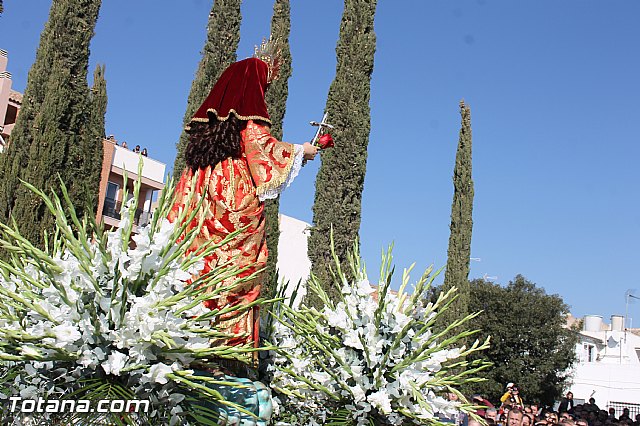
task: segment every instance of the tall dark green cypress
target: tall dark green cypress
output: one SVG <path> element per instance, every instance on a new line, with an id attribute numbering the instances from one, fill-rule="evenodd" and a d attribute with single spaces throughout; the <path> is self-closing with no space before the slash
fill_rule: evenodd
<path id="1" fill-rule="evenodd" d="M 270 117 L 272 122 L 271 133 L 276 139 L 282 140 L 283 134 L 282 126 L 286 109 L 286 104 L 288 96 L 288 81 L 292 73 L 290 46 L 289 42 L 290 28 L 290 0 L 275 0 L 271 24 L 271 38 L 277 41 L 281 52 L 281 61 L 278 79 L 272 82 L 266 93 L 266 100 Z M 279 198 L 265 201 L 266 240 L 269 253 L 266 276 L 264 281 L 262 294 L 267 298 L 274 293 L 277 282 L 276 268 L 278 243 L 280 231 L 279 226 Z"/>
<path id="2" fill-rule="evenodd" d="M 472 139 L 470 109 L 462 100 L 460 104 L 461 124 L 453 177 L 454 191 L 451 214 L 450 234 L 447 263 L 443 287 L 443 291 L 447 291 L 454 286 L 458 288 L 458 297 L 452 304 L 449 310 L 444 313 L 445 319 L 440 324 L 448 324 L 454 320 L 462 318 L 468 314 L 468 310 L 470 295 L 470 290 L 468 278 L 469 271 L 473 221 L 472 217 L 474 190 L 472 175 Z"/>
<path id="3" fill-rule="evenodd" d="M 103 147 L 102 142 L 105 136 L 105 116 L 107 108 L 107 92 L 105 76 L 105 66 L 97 65 L 94 72 L 93 84 L 91 88 L 89 102 L 89 119 L 85 134 L 83 151 L 85 155 L 99 160 L 91 162 L 85 162 L 83 172 L 88 178 L 84 185 L 70 188 L 76 193 L 75 198 L 86 200 L 90 208 L 95 211 L 97 206 L 101 171 L 103 154 Z"/>
<path id="4" fill-rule="evenodd" d="M 12 134 L 11 144 L 0 162 L 0 220 L 7 221 L 14 218 L 23 234 L 37 244 L 42 245 L 44 232 L 51 229 L 52 219 L 46 212 L 45 206 L 38 198 L 18 182 L 20 178 L 40 188 L 58 187 L 58 174 L 71 187 L 83 187 L 88 177 L 79 172 L 87 168 L 87 162 L 101 162 L 102 157 L 92 158 L 93 151 L 87 152 L 85 143 L 90 113 L 87 77 L 90 44 L 101 4 L 101 0 L 54 0 L 50 12 L 49 19 L 42 34 L 35 62 L 30 70 L 21 111 Z M 74 204 L 80 214 L 86 212 L 84 200 L 74 199 Z"/>
<path id="5" fill-rule="evenodd" d="M 182 125 L 187 125 L 199 107 L 204 101 L 215 83 L 222 72 L 237 59 L 237 50 L 240 38 L 241 12 L 241 6 L 242 0 L 215 0 L 210 13 L 207 28 L 207 37 L 200 62 L 188 96 L 187 105 Z M 173 175 L 179 177 L 185 167 L 184 151 L 188 143 L 188 136 L 183 130 L 177 145 L 177 153 L 173 168 Z"/>
<path id="6" fill-rule="evenodd" d="M 330 284 L 328 269 L 332 262 L 330 246 L 330 231 L 332 226 L 335 246 L 338 257 L 344 263 L 358 236 L 361 218 L 361 202 L 366 169 L 367 149 L 370 131 L 370 83 L 373 70 L 376 41 L 374 23 L 376 0 L 345 0 L 339 39 L 336 50 L 337 56 L 336 76 L 330 88 L 326 109 L 328 121 L 336 127 L 332 132 L 336 146 L 323 153 L 321 166 L 317 175 L 313 222 L 308 251 L 312 264 L 312 272 L 327 286 L 325 290 L 335 299 L 338 288 Z M 310 303 L 317 304 L 312 296 Z"/>
<path id="7" fill-rule="evenodd" d="M 35 119 L 41 108 L 44 99 L 49 72 L 47 70 L 52 68 L 53 60 L 56 55 L 56 50 L 54 33 L 62 31 L 63 8 L 61 2 L 54 2 L 51 7 L 48 21 L 40 37 L 40 43 L 35 60 L 29 72 L 26 88 L 20 113 L 12 133 L 13 142 L 8 147 L 5 155 L 0 155 L 0 220 L 7 223 L 15 201 L 16 192 L 21 174 L 27 165 L 29 150 L 34 137 L 32 133 Z"/>

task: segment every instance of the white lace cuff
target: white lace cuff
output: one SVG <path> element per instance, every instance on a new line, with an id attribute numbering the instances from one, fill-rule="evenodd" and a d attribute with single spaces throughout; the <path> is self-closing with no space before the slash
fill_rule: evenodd
<path id="1" fill-rule="evenodd" d="M 274 189 L 267 190 L 262 194 L 258 196 L 259 200 L 262 202 L 268 199 L 273 199 L 277 198 L 280 193 L 286 188 L 290 185 L 297 176 L 302 166 L 303 157 L 304 153 L 302 145 L 294 144 L 294 158 L 292 167 L 288 176 L 284 183 L 278 187 Z"/>

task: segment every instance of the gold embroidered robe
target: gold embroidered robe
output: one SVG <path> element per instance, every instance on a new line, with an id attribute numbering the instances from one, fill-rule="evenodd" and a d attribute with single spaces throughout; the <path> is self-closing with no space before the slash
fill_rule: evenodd
<path id="1" fill-rule="evenodd" d="M 213 240 L 218 243 L 237 229 L 248 228 L 206 259 L 202 274 L 208 273 L 213 266 L 233 260 L 240 267 L 250 266 L 241 276 L 245 277 L 264 268 L 268 257 L 265 234 L 264 204 L 259 197 L 279 190 L 285 183 L 292 169 L 295 155 L 294 145 L 278 141 L 270 135 L 268 128 L 250 120 L 242 134 L 242 157 L 235 159 L 229 158 L 212 167 L 200 170 L 196 183 L 192 185 L 193 172 L 189 170 L 184 172 L 176 188 L 177 199 L 169 217 L 172 222 L 182 209 L 194 209 L 200 198 L 204 197 L 203 203 L 189 229 L 198 225 L 200 217 L 204 215 L 204 223 L 196 239 L 189 249 L 189 253 L 196 251 L 206 241 Z M 238 345 L 252 342 L 257 346 L 259 339 L 259 312 L 255 309 L 235 318 L 221 318 L 220 324 L 226 331 L 239 335 L 227 341 L 218 341 L 214 344 Z M 264 274 L 259 273 L 255 278 L 218 297 L 208 300 L 205 304 L 209 309 L 221 308 L 227 305 L 236 305 L 250 303 L 259 297 Z M 191 205 L 185 205 L 192 191 L 197 191 L 196 196 L 191 199 Z M 233 283 L 223 282 L 222 287 Z M 208 192 L 203 191 L 208 183 Z"/>

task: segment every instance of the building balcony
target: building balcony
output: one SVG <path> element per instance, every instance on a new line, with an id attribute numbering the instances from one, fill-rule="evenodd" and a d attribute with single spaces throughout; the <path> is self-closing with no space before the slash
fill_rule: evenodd
<path id="1" fill-rule="evenodd" d="M 121 213 L 122 203 L 114 199 L 109 198 L 105 198 L 105 200 L 102 213 L 105 218 L 109 218 L 114 219 L 118 221 L 121 219 Z M 136 209 L 134 216 L 134 225 L 142 227 L 150 223 L 152 217 L 152 213 L 141 209 Z"/>
<path id="2" fill-rule="evenodd" d="M 126 148 L 116 145 L 111 165 L 111 172 L 121 175 L 127 174 L 129 180 L 137 180 L 138 166 L 141 158 L 143 163 L 141 181 L 142 184 L 156 189 L 163 189 L 164 175 L 166 166 L 162 163 L 146 156 L 142 156 Z"/>
<path id="3" fill-rule="evenodd" d="M 103 155 L 98 208 L 96 213 L 98 223 L 102 223 L 109 228 L 119 227 L 120 225 L 122 203 L 126 203 L 133 195 L 136 180 L 140 182 L 140 188 L 137 201 L 139 208 L 134 214 L 133 232 L 137 234 L 139 227 L 145 226 L 150 222 L 155 205 L 158 191 L 164 189 L 164 182 L 165 164 L 118 145 L 114 137 L 103 139 Z M 126 183 L 124 176 L 128 176 Z"/>

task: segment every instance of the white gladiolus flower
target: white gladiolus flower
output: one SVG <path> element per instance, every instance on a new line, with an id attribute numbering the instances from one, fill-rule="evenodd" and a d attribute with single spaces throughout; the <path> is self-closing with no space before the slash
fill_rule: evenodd
<path id="1" fill-rule="evenodd" d="M 148 373 L 142 375 L 146 380 L 144 381 L 150 381 L 162 384 L 168 383 L 167 374 L 173 373 L 172 367 L 163 363 L 156 363 L 150 368 Z"/>
<path id="2" fill-rule="evenodd" d="M 106 374 L 119 375 L 121 370 L 125 366 L 128 356 L 118 351 L 113 351 L 108 357 L 106 361 L 101 364 Z"/>
<path id="3" fill-rule="evenodd" d="M 392 411 L 391 405 L 391 401 L 388 395 L 385 390 L 381 390 L 371 394 L 367 396 L 367 401 L 371 403 L 375 407 L 379 409 L 382 413 L 387 414 L 391 413 Z"/>
<path id="4" fill-rule="evenodd" d="M 359 296 L 366 296 L 374 292 L 375 290 L 371 285 L 368 279 L 363 279 L 356 283 L 356 294 Z"/>
<path id="5" fill-rule="evenodd" d="M 311 377 L 315 380 L 322 384 L 327 383 L 329 382 L 331 378 L 329 374 L 325 372 L 321 372 L 315 371 L 311 373 Z"/>
<path id="6" fill-rule="evenodd" d="M 209 344 L 208 340 L 203 339 L 200 341 L 195 340 L 191 340 L 188 342 L 184 344 L 185 348 L 192 350 L 199 350 L 206 349 L 210 347 L 210 342 Z"/>
<path id="7" fill-rule="evenodd" d="M 309 363 L 309 359 L 304 359 L 294 358 L 292 361 L 294 369 L 300 371 L 304 371 L 307 367 Z"/>
<path id="8" fill-rule="evenodd" d="M 338 310 L 336 313 L 332 311 L 325 307 L 325 314 L 327 317 L 327 321 L 330 326 L 343 330 L 346 330 L 348 326 L 348 317 L 346 311 L 342 310 Z"/>
<path id="9" fill-rule="evenodd" d="M 347 410 L 349 418 L 359 425 L 375 423 L 381 416 L 385 418 L 385 424 L 421 423 L 424 419 L 433 419 L 438 414 L 448 417 L 455 413 L 472 411 L 471 405 L 456 404 L 434 395 L 446 391 L 446 387 L 429 387 L 434 374 L 443 370 L 443 363 L 449 360 L 456 360 L 467 354 L 464 349 L 445 346 L 436 341 L 431 342 L 432 354 L 423 358 L 423 345 L 432 337 L 432 330 L 424 326 L 446 302 L 425 304 L 427 287 L 424 280 L 415 288 L 420 297 L 393 294 L 390 290 L 382 298 L 382 292 L 374 298 L 374 290 L 361 269 L 352 284 L 342 274 L 338 278 L 342 285 L 342 296 L 336 304 L 326 304 L 319 317 L 314 310 L 303 306 L 293 309 L 285 305 L 281 309 L 288 314 L 282 316 L 287 325 L 275 324 L 272 339 L 282 350 L 275 352 L 272 385 L 275 391 L 282 389 L 287 392 L 278 394 L 280 412 L 295 412 L 299 425 L 317 425 L 337 410 Z M 486 348 L 486 342 L 471 352 Z M 298 323 L 297 318 L 306 318 Z"/>
<path id="10" fill-rule="evenodd" d="M 71 344 L 80 339 L 82 336 L 77 327 L 71 325 L 67 322 L 63 323 L 63 324 L 53 327 L 52 331 L 55 333 L 56 341 L 55 346 L 61 348 L 69 344 Z"/>
<path id="11" fill-rule="evenodd" d="M 211 357 L 210 332 L 217 332 L 215 318 L 196 319 L 210 312 L 201 302 L 183 311 L 200 293 L 188 282 L 204 268 L 204 261 L 192 253 L 188 258 L 181 251 L 175 224 L 162 217 L 155 217 L 155 224 L 132 229 L 136 197 L 121 212 L 120 228 L 97 234 L 83 224 L 73 229 L 65 223 L 57 241 L 50 241 L 50 251 L 16 266 L 18 272 L 2 270 L 0 288 L 27 298 L 21 301 L 4 293 L 0 294 L 0 336 L 3 354 L 24 359 L 25 368 L 9 384 L 12 394 L 35 399 L 45 394 L 51 399 L 76 390 L 85 379 L 103 379 L 104 374 L 122 376 L 120 382 L 151 401 L 153 424 L 189 424 L 183 412 L 189 405 L 181 386 L 190 386 L 184 380 L 179 387 L 171 373 L 189 376 L 188 380 L 203 384 L 190 369 L 191 363 Z M 433 418 L 435 413 L 453 415 L 466 409 L 464 404 L 450 402 L 438 396 L 444 389 L 428 385 L 436 372 L 446 373 L 447 361 L 456 360 L 474 351 L 441 345 L 429 340 L 434 333 L 424 325 L 438 313 L 438 303 L 426 303 L 425 282 L 415 287 L 416 298 L 384 290 L 376 294 L 361 265 L 353 264 L 354 278 L 352 283 L 338 268 L 336 283 L 342 290 L 336 303 L 327 303 L 321 312 L 304 307 L 281 316 L 287 324 L 275 322 L 270 340 L 280 349 L 271 351 L 274 363 L 268 367 L 274 390 L 281 389 L 286 393 L 278 395 L 280 413 L 296 413 L 296 425 L 320 425 L 345 408 L 354 425 L 365 425 L 383 418 L 385 423 L 397 425 Z M 427 341 L 434 353 L 422 360 L 417 352 Z M 170 207 L 165 204 L 160 210 L 164 216 Z M 25 308 L 24 300 L 38 309 Z M 87 241 L 76 241 L 82 235 L 87 235 Z"/>
<path id="12" fill-rule="evenodd" d="M 351 330 L 345 334 L 344 343 L 347 346 L 357 349 L 364 349 L 360 340 L 359 334 L 357 329 L 353 329 L 355 330 Z"/>
<path id="13" fill-rule="evenodd" d="M 46 334 L 50 328 L 51 324 L 47 324 L 43 322 L 37 322 L 31 326 L 26 328 L 26 332 L 31 335 L 35 337 L 40 337 Z M 8 323 L 6 327 L 9 327 Z"/>
<path id="14" fill-rule="evenodd" d="M 109 375 L 119 375 L 132 391 L 141 393 L 151 400 L 153 416 L 163 415 L 154 424 L 187 424 L 181 404 L 185 396 L 168 376 L 171 371 L 187 371 L 193 362 L 207 356 L 211 347 L 209 333 L 216 330 L 211 318 L 199 322 L 196 318 L 210 312 L 203 304 L 197 303 L 187 310 L 178 312 L 181 308 L 189 306 L 200 291 L 187 282 L 204 268 L 204 261 L 195 254 L 185 257 L 185 247 L 179 247 L 175 224 L 164 218 L 156 218 L 156 223 L 133 230 L 132 219 L 135 207 L 135 196 L 121 212 L 120 227 L 96 235 L 88 220 L 77 225 L 59 221 L 56 241 L 51 240 L 47 253 L 32 251 L 23 242 L 7 241 L 14 246 L 26 249 L 20 256 L 27 261 L 13 265 L 14 270 L 1 270 L 0 287 L 7 290 L 0 295 L 0 303 L 5 307 L 0 313 L 0 338 L 3 342 L 0 355 L 14 357 L 25 366 L 10 384 L 12 393 L 31 398 L 46 396 L 52 399 L 77 390 L 86 379 L 103 379 L 103 371 Z M 160 212 L 168 212 L 167 204 L 172 202 L 170 198 L 161 198 L 166 205 L 158 207 Z M 190 378 L 196 383 L 204 383 L 200 378 Z M 87 241 L 78 241 L 82 236 L 87 236 Z M 197 387 L 187 386 L 198 393 Z M 10 238 L 5 233 L 0 239 Z"/>
<path id="15" fill-rule="evenodd" d="M 411 322 L 412 318 L 399 312 L 394 313 L 394 318 L 396 322 L 396 324 L 392 331 L 394 333 L 398 333 L 407 325 Z"/>
<path id="16" fill-rule="evenodd" d="M 30 385 L 20 390 L 20 397 L 23 399 L 29 399 L 33 400 L 37 398 L 38 393 L 38 389 L 36 386 Z"/>
<path id="17" fill-rule="evenodd" d="M 98 362 L 97 358 L 94 354 L 92 350 L 86 350 L 82 351 L 82 355 L 81 358 L 77 360 L 77 363 L 85 367 L 93 367 L 97 366 Z"/>
<path id="18" fill-rule="evenodd" d="M 32 346 L 21 346 L 20 349 L 21 353 L 29 357 L 40 357 L 41 355 L 39 351 L 35 348 Z"/>
<path id="19" fill-rule="evenodd" d="M 366 395 L 364 390 L 361 386 L 357 385 L 356 386 L 350 387 L 350 389 L 353 395 L 354 402 L 358 403 L 366 399 Z"/>
<path id="20" fill-rule="evenodd" d="M 154 234 L 153 249 L 154 251 L 158 251 L 164 247 L 169 244 L 169 240 L 174 230 L 175 225 L 165 218 L 160 221 L 160 229 Z"/>

